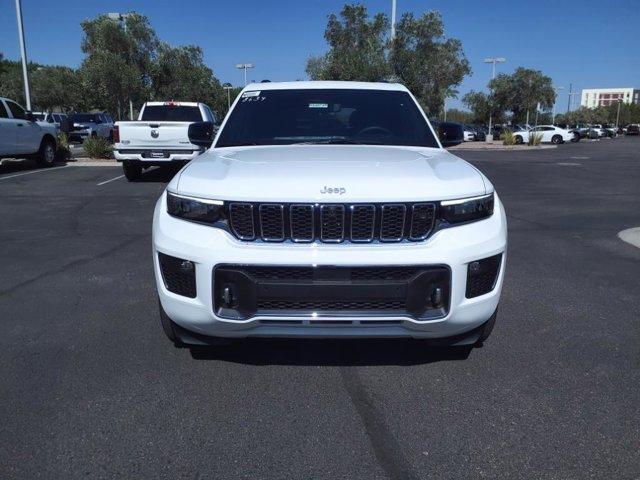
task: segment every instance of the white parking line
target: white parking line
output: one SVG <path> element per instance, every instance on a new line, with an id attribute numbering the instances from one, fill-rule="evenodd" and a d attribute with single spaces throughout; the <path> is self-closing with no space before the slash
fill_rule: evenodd
<path id="1" fill-rule="evenodd" d="M 116 177 L 105 181 L 97 184 L 97 186 L 100 186 L 106 184 L 124 177 L 126 175 L 121 175 Z"/>
<path id="2" fill-rule="evenodd" d="M 64 166 L 55 167 L 29 171 L 11 175 L 5 176 L 0 177 L 0 180 L 3 180 L 31 174 L 47 172 L 68 167 L 68 165 L 62 165 Z"/>

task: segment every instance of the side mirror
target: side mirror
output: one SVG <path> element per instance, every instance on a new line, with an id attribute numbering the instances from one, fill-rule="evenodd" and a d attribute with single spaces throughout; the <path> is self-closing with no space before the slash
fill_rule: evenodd
<path id="1" fill-rule="evenodd" d="M 30 122 L 36 122 L 37 120 L 33 113 L 31 111 L 27 111 L 25 114 L 25 120 L 29 121 Z"/>
<path id="2" fill-rule="evenodd" d="M 454 146 L 459 144 L 463 142 L 464 138 L 464 131 L 462 125 L 452 122 L 443 122 L 438 124 L 437 130 L 438 136 L 443 147 L 446 148 Z"/>
<path id="3" fill-rule="evenodd" d="M 214 124 L 211 122 L 196 122 L 189 125 L 188 133 L 189 141 L 193 144 L 202 147 L 208 148 L 212 146 L 214 135 Z"/>

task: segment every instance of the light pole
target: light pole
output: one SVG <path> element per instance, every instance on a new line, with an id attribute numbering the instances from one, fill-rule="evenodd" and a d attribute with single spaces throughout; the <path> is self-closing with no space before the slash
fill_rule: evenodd
<path id="1" fill-rule="evenodd" d="M 396 15 L 396 10 L 397 4 L 396 0 L 392 0 L 392 6 L 391 27 L 391 39 L 392 41 L 395 37 L 395 33 Z"/>
<path id="2" fill-rule="evenodd" d="M 227 91 L 228 103 L 228 110 L 230 110 L 230 90 L 234 88 L 229 84 L 228 83 L 222 86 Z"/>
<path id="3" fill-rule="evenodd" d="M 496 67 L 496 63 L 502 63 L 506 62 L 506 58 L 502 57 L 488 57 L 484 59 L 484 63 L 492 63 L 492 80 L 495 79 Z M 492 107 L 491 103 L 489 104 L 490 112 L 488 129 L 488 133 L 486 137 L 486 141 L 493 141 L 492 128 Z"/>
<path id="4" fill-rule="evenodd" d="M 235 67 L 242 70 L 244 70 L 244 86 L 248 85 L 247 84 L 247 69 L 255 68 L 254 67 L 254 65 L 250 63 L 243 63 L 235 65 L 237 66 Z"/>
<path id="5" fill-rule="evenodd" d="M 17 21 L 20 45 L 22 64 L 23 79 L 24 83 L 25 99 L 26 106 L 28 111 L 31 111 L 31 102 L 27 66 L 27 57 L 22 15 L 21 0 L 15 0 L 16 8 Z"/>
<path id="6" fill-rule="evenodd" d="M 616 120 L 616 128 L 618 128 L 619 124 L 620 108 L 620 104 L 621 106 L 622 100 L 620 99 L 618 99 L 617 113 Z"/>
<path id="7" fill-rule="evenodd" d="M 122 14 L 117 12 L 107 13 L 108 18 L 117 22 L 123 27 L 125 34 L 127 32 L 126 18 L 133 14 L 129 13 Z M 133 120 L 133 106 L 132 101 L 133 100 L 129 99 L 130 113 L 130 120 Z M 119 114 L 120 116 L 120 111 Z"/>
<path id="8" fill-rule="evenodd" d="M 552 113 L 551 124 L 554 125 L 555 119 L 555 98 L 553 104 L 552 109 Z M 564 87 L 554 87 L 554 91 L 556 92 L 556 96 L 560 90 L 564 90 Z"/>

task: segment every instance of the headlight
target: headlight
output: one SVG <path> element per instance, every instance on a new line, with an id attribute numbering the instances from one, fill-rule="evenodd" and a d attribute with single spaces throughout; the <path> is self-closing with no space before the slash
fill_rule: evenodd
<path id="1" fill-rule="evenodd" d="M 494 193 L 485 196 L 456 200 L 440 201 L 439 215 L 440 219 L 450 224 L 458 224 L 480 220 L 488 217 L 493 214 L 494 206 Z"/>
<path id="2" fill-rule="evenodd" d="M 212 224 L 220 220 L 223 216 L 223 202 L 218 200 L 214 200 L 177 195 L 167 192 L 167 211 L 170 215 L 190 221 L 209 224 Z"/>

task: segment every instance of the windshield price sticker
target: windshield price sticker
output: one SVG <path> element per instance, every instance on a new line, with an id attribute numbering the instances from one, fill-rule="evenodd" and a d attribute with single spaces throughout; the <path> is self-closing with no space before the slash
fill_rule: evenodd
<path id="1" fill-rule="evenodd" d="M 326 109 L 328 108 L 328 104 L 326 103 L 310 103 L 309 106 L 309 108 L 319 108 Z"/>
<path id="2" fill-rule="evenodd" d="M 260 95 L 260 91 L 247 91 L 242 94 L 242 98 L 257 97 Z"/>

